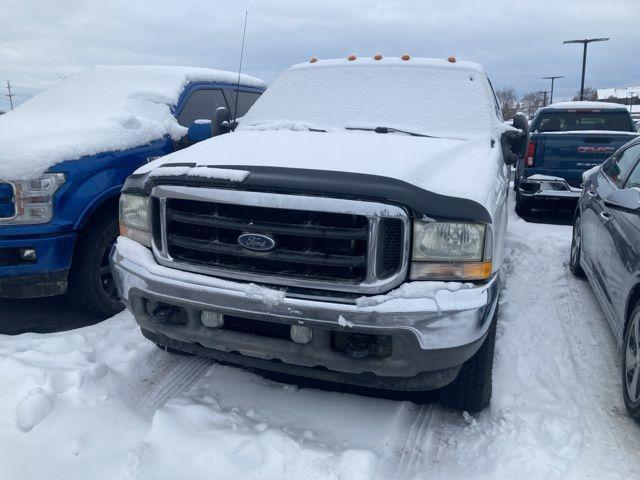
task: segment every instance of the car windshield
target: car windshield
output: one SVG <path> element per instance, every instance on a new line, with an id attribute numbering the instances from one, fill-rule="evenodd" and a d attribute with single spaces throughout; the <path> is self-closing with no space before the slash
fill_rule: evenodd
<path id="1" fill-rule="evenodd" d="M 341 129 L 353 127 L 374 129 L 381 126 L 391 129 L 443 137 L 468 137 L 488 134 L 494 124 L 498 121 L 488 80 L 479 67 L 441 63 L 417 59 L 404 62 L 389 59 L 375 63 L 364 60 L 343 63 L 339 61 L 297 66 L 283 73 L 280 77 L 255 104 L 244 118 L 239 129 L 273 128 L 301 130 L 314 129 Z"/>
<path id="2" fill-rule="evenodd" d="M 588 131 L 598 130 L 609 131 L 620 131 L 629 132 L 633 130 L 628 114 L 624 112 L 612 112 L 602 111 L 600 112 L 589 111 L 585 112 L 549 112 L 541 113 L 535 129 L 540 132 Z"/>

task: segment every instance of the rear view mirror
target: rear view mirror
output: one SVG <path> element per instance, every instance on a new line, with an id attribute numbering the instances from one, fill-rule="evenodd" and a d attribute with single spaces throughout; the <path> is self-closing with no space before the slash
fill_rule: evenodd
<path id="1" fill-rule="evenodd" d="M 630 189 L 617 190 L 604 199 L 604 204 L 613 209 L 634 212 L 640 212 L 640 190 L 633 188 L 628 188 Z"/>
<path id="2" fill-rule="evenodd" d="M 212 121 L 209 119 L 197 119 L 189 126 L 188 133 L 188 139 L 191 144 L 195 143 L 211 138 L 212 134 Z"/>

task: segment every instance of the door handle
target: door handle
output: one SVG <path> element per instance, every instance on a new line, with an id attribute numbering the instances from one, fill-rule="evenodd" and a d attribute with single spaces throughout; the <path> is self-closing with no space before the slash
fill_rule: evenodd
<path id="1" fill-rule="evenodd" d="M 606 212 L 602 211 L 601 213 L 600 211 L 600 217 L 606 222 L 608 222 L 612 220 L 613 218 L 614 217 L 610 214 Z"/>
<path id="2" fill-rule="evenodd" d="M 595 190 L 586 190 L 587 195 L 591 196 L 592 197 L 597 197 L 598 195 L 597 191 Z"/>

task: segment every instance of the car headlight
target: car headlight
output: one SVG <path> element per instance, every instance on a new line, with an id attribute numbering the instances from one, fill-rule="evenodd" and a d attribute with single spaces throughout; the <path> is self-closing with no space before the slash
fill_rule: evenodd
<path id="1" fill-rule="evenodd" d="M 492 272 L 492 254 L 493 242 L 490 226 L 480 223 L 421 221 L 415 221 L 413 231 L 412 263 L 410 276 L 411 280 L 484 280 L 490 277 Z"/>
<path id="2" fill-rule="evenodd" d="M 11 200 L 13 204 L 13 215 L 9 217 L 0 219 L 0 224 L 8 225 L 31 224 L 38 224 L 47 223 L 51 221 L 53 214 L 53 197 L 55 193 L 65 181 L 65 175 L 61 173 L 50 173 L 37 177 L 21 180 L 9 180 L 0 183 L 9 183 L 14 191 Z"/>
<path id="3" fill-rule="evenodd" d="M 147 196 L 128 194 L 123 194 L 120 196 L 119 209 L 119 213 L 120 235 L 127 237 L 144 245 L 150 247 L 149 218 L 148 212 L 149 202 L 149 197 Z"/>

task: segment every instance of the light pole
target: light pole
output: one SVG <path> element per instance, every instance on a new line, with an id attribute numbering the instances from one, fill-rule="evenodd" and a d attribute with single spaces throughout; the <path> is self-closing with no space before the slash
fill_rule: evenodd
<path id="1" fill-rule="evenodd" d="M 554 82 L 555 78 L 556 79 L 564 78 L 564 76 L 549 76 L 545 77 L 542 77 L 542 79 L 550 79 L 551 81 L 550 100 L 550 104 L 554 103 L 553 102 Z"/>
<path id="2" fill-rule="evenodd" d="M 634 103 L 633 102 L 633 98 L 638 98 L 638 94 L 634 92 L 628 92 L 627 95 L 628 100 L 627 103 L 629 105 L 629 109 L 630 113 L 633 113 L 633 107 Z"/>
<path id="3" fill-rule="evenodd" d="M 611 38 L 607 37 L 605 38 L 595 38 L 591 39 L 571 40 L 566 41 L 562 42 L 565 44 L 582 43 L 583 45 L 583 54 L 582 73 L 580 95 L 580 100 L 583 100 L 584 93 L 585 73 L 586 62 L 587 46 L 590 43 L 595 42 L 606 41 Z"/>
<path id="4" fill-rule="evenodd" d="M 546 107 L 547 105 L 547 94 L 550 92 L 546 91 L 539 91 L 536 93 L 543 94 L 543 107 Z"/>

